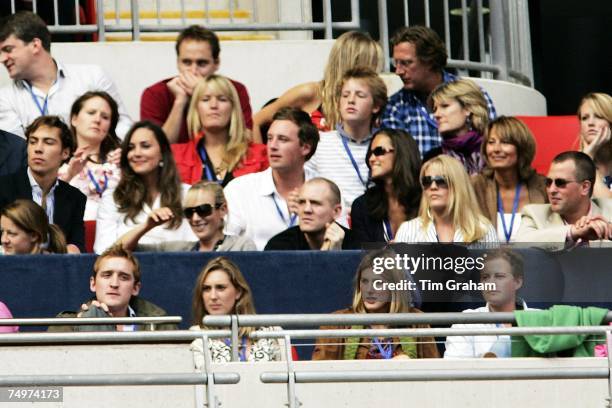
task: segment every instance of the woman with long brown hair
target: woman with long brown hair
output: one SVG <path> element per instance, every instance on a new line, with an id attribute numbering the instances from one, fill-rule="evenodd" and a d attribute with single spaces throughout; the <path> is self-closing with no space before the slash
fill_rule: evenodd
<path id="1" fill-rule="evenodd" d="M 190 330 L 213 329 L 213 327 L 204 326 L 202 319 L 208 315 L 233 315 L 256 314 L 251 290 L 249 286 L 237 265 L 225 257 L 217 257 L 208 262 L 196 279 L 193 295 L 192 307 L 193 325 Z M 240 343 L 238 348 L 240 361 L 279 361 L 284 359 L 284 348 L 280 342 L 274 339 L 261 339 L 253 342 L 248 336 L 255 330 L 261 330 L 266 328 L 241 327 L 238 335 Z M 208 342 L 212 362 L 231 362 L 231 344 L 229 339 L 213 339 Z M 195 340 L 192 344 L 192 349 L 195 353 L 196 368 L 203 367 L 203 345 L 201 340 Z"/>
<path id="2" fill-rule="evenodd" d="M 182 216 L 182 197 L 190 186 L 180 184 L 177 170 L 167 138 L 160 127 L 148 121 L 142 121 L 134 124 L 123 141 L 121 155 L 121 178 L 115 190 L 107 190 L 103 195 L 101 204 L 98 210 L 94 251 L 100 253 L 110 246 L 121 236 L 137 225 L 145 222 L 149 214 L 158 211 L 158 216 L 164 218 L 167 223 L 154 228 L 141 238 L 140 242 L 145 244 L 163 241 L 172 241 L 197 240 L 188 223 Z"/>

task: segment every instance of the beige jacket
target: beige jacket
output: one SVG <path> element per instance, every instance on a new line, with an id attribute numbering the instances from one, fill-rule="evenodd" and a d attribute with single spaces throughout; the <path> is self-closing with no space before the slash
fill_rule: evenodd
<path id="1" fill-rule="evenodd" d="M 564 247 L 571 225 L 565 223 L 559 214 L 552 211 L 550 204 L 531 204 L 523 207 L 523 213 L 522 220 L 516 241 L 518 242 L 551 243 L 550 247 Z M 602 215 L 610 221 L 612 221 L 612 199 L 592 199 L 592 215 Z M 612 241 L 603 241 L 601 244 L 608 246 L 612 246 Z M 593 244 L 600 245 L 600 241 L 594 241 Z"/>

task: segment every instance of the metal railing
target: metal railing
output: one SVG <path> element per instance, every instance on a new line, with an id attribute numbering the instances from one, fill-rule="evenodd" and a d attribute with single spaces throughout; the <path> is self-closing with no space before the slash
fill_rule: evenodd
<path id="1" fill-rule="evenodd" d="M 240 380 L 240 374 L 229 372 L 217 373 L 213 372 L 210 353 L 208 343 L 209 339 L 226 338 L 232 334 L 229 330 L 189 330 L 187 331 L 136 332 L 91 332 L 69 333 L 22 333 L 0 334 L 0 345 L 28 344 L 28 345 L 99 343 L 131 343 L 181 341 L 192 341 L 198 339 L 203 341 L 204 364 L 205 368 L 204 372 L 186 373 L 172 373 L 104 374 L 40 375 L 0 375 L 0 386 L 12 387 L 43 386 L 101 386 L 134 385 L 142 386 L 165 385 L 189 385 L 206 384 L 208 407 L 218 408 L 220 403 L 215 391 L 215 384 L 237 384 Z M 3 323 L 10 320 L 12 324 L 19 319 L 3 319 Z"/>
<path id="2" fill-rule="evenodd" d="M 483 0 L 465 0 L 461 0 L 461 7 L 449 10 L 449 0 L 443 0 L 442 15 L 433 15 L 429 0 L 403 0 L 403 22 L 406 27 L 419 22 L 429 26 L 441 20 L 442 34 L 449 55 L 448 66 L 459 70 L 462 75 L 474 70 L 484 77 L 510 81 L 515 81 L 528 86 L 533 86 L 533 72 L 528 7 L 528 0 L 488 0 L 488 8 L 483 7 Z M 281 15 L 283 4 L 281 0 L 269 3 L 277 8 L 279 21 L 274 23 L 259 23 L 258 1 L 253 1 L 251 15 L 253 22 L 236 22 L 234 3 L 229 1 L 229 22 L 219 22 L 212 19 L 209 1 L 205 0 L 201 23 L 216 31 L 323 31 L 326 39 L 332 39 L 333 30 L 345 30 L 360 29 L 360 0 L 350 0 L 350 21 L 337 21 L 332 14 L 332 0 L 320 0 L 324 20 L 316 23 L 304 14 L 305 0 L 300 0 L 301 22 L 283 22 Z M 130 24 L 122 22 L 119 1 L 115 0 L 115 18 L 105 21 L 105 9 L 104 0 L 96 0 L 97 19 L 96 24 L 80 24 L 78 0 L 74 0 L 76 23 L 72 25 L 59 25 L 57 0 L 54 0 L 54 24 L 48 27 L 54 33 L 96 33 L 99 41 L 104 41 L 106 32 L 130 32 L 133 41 L 139 41 L 142 33 L 179 31 L 188 25 L 189 13 L 186 9 L 184 0 L 180 1 L 180 9 L 176 24 L 164 23 L 160 0 L 155 0 L 155 10 L 152 15 L 153 23 L 142 24 L 139 0 L 130 0 L 129 5 Z M 386 67 L 390 67 L 389 28 L 387 0 L 377 0 L 380 42 L 384 50 Z M 414 16 L 409 13 L 410 5 L 421 2 L 425 15 Z M 456 41 L 460 43 L 459 52 L 453 52 Z M 33 7 L 36 13 L 38 0 L 33 0 Z M 452 20 L 453 16 L 460 17 L 460 23 Z M 11 0 L 12 10 L 15 11 L 15 0 Z"/>
<path id="3" fill-rule="evenodd" d="M 93 325 L 149 325 L 151 330 L 155 330 L 157 325 L 166 324 L 179 324 L 183 321 L 181 316 L 159 316 L 157 317 L 112 317 L 90 318 L 33 318 L 11 319 L 0 319 L 0 326 L 70 326 Z"/>
<path id="4" fill-rule="evenodd" d="M 204 325 L 227 327 L 231 330 L 220 330 L 144 332 L 34 333 L 0 334 L 0 344 L 70 344 L 91 342 L 100 343 L 118 343 L 184 341 L 202 339 L 206 373 L 92 375 L 28 376 L 0 376 L 0 386 L 14 386 L 43 385 L 48 386 L 143 385 L 207 384 L 207 398 L 210 407 L 219 407 L 219 401 L 214 392 L 214 384 L 237 384 L 241 377 L 236 373 L 213 373 L 208 341 L 214 338 L 232 338 L 232 348 L 238 345 L 238 331 L 241 326 L 257 327 L 274 325 L 301 326 L 372 324 L 465 323 L 514 322 L 513 313 L 423 313 L 419 314 L 355 314 L 206 316 L 203 320 Z M 264 372 L 259 375 L 262 383 L 286 383 L 288 407 L 300 406 L 296 385 L 300 383 L 335 383 L 397 381 L 462 381 L 552 379 L 608 379 L 608 397 L 612 396 L 612 383 L 611 379 L 612 357 L 607 358 L 608 367 L 540 368 L 518 368 L 466 370 L 456 369 L 421 369 L 382 371 L 368 370 L 296 371 L 291 352 L 291 339 L 320 338 L 427 336 L 455 335 L 460 336 L 557 334 L 606 334 L 607 348 L 612 349 L 612 326 L 564 327 L 438 328 L 381 329 L 295 330 L 257 330 L 250 334 L 251 339 L 270 338 L 284 339 L 287 369 L 281 372 Z M 3 319 L 0 323 L 14 324 L 24 319 Z M 610 312 L 604 320 L 609 321 L 612 316 Z"/>
<path id="5" fill-rule="evenodd" d="M 559 369 L 558 367 L 539 369 L 514 368 L 508 369 L 450 370 L 431 370 L 357 371 L 296 371 L 292 360 L 291 347 L 291 339 L 376 337 L 377 336 L 390 337 L 519 335 L 544 334 L 548 335 L 567 334 L 605 334 L 608 349 L 612 351 L 612 326 L 584 326 L 580 327 L 506 327 L 484 328 L 418 328 L 396 329 L 276 330 L 257 330 L 251 333 L 251 339 L 271 338 L 284 339 L 287 357 L 287 369 L 283 372 L 265 372 L 260 375 L 261 383 L 287 383 L 287 399 L 289 408 L 298 408 L 301 404 L 297 396 L 296 383 L 332 383 L 398 381 L 457 381 L 550 379 L 608 379 L 608 400 L 612 399 L 612 356 L 608 355 L 608 368 L 586 368 L 582 367 Z M 514 313 L 422 313 L 416 314 L 407 313 L 403 314 L 338 314 L 284 315 L 256 315 L 204 316 L 203 325 L 230 327 L 232 332 L 232 338 L 236 338 L 240 326 L 257 327 L 280 325 L 289 326 L 352 325 L 385 324 L 391 325 L 473 323 L 516 323 Z M 603 322 L 612 321 L 612 312 L 609 312 Z M 232 346 L 238 342 L 233 340 Z"/>

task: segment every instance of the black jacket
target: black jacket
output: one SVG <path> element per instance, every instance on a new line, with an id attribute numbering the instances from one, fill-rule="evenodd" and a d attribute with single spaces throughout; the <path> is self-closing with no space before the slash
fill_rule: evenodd
<path id="1" fill-rule="evenodd" d="M 18 136 L 0 129 L 0 176 L 14 173 L 18 171 L 19 169 L 27 166 L 27 153 L 25 140 Z"/>
<path id="2" fill-rule="evenodd" d="M 357 239 L 362 243 L 382 243 L 386 242 L 384 238 L 383 220 L 375 220 L 368 212 L 366 204 L 366 195 L 364 194 L 355 199 L 353 202 L 351 210 L 351 227 Z"/>
<path id="3" fill-rule="evenodd" d="M 309 250 L 311 249 L 304 235 L 297 225 L 285 230 L 271 238 L 265 246 L 264 250 Z M 352 231 L 340 226 L 344 230 L 345 234 L 341 247 L 343 250 L 354 249 L 360 249 L 359 241 L 356 240 Z"/>
<path id="4" fill-rule="evenodd" d="M 77 245 L 81 251 L 84 251 L 84 226 L 83 219 L 86 201 L 86 196 L 76 188 L 63 181 L 58 180 L 58 184 L 54 192 L 55 201 L 53 218 L 54 224 L 58 225 L 65 235 L 67 243 Z M 15 173 L 0 177 L 0 208 L 3 208 L 17 199 L 32 199 L 32 190 L 26 168 L 23 168 Z"/>

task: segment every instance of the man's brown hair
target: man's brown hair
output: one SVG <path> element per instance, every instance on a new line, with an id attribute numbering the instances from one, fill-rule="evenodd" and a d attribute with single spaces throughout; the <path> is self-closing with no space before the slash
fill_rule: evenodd
<path id="1" fill-rule="evenodd" d="M 132 263 L 133 267 L 134 284 L 141 282 L 141 272 L 138 260 L 133 256 L 132 252 L 126 250 L 122 245 L 118 244 L 110 247 L 103 252 L 96 260 L 93 267 L 92 276 L 95 280 L 96 276 L 99 271 L 101 264 L 104 259 L 111 258 L 122 258 L 127 260 Z"/>

